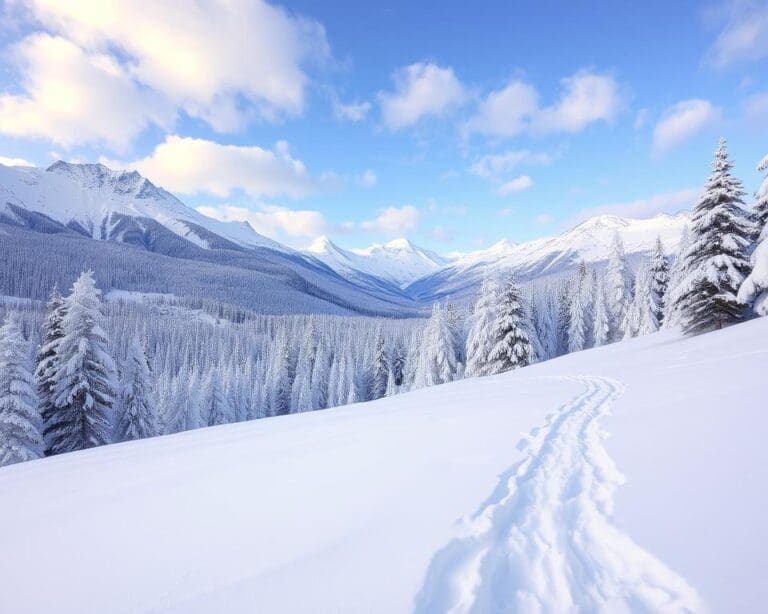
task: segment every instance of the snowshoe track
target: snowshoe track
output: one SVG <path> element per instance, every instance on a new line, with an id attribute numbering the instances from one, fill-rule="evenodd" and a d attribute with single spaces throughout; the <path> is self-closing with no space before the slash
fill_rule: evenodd
<path id="1" fill-rule="evenodd" d="M 415 606 L 415 613 L 566 612 L 702 612 L 705 608 L 695 590 L 684 579 L 639 546 L 611 522 L 614 493 L 624 480 L 602 444 L 603 434 L 597 422 L 623 390 L 620 384 L 607 378 L 580 376 L 568 378 L 585 384 L 585 391 L 557 410 L 544 426 L 533 430 L 523 444 L 526 456 L 504 474 L 493 494 L 472 517 L 466 519 L 461 534 L 434 556 Z"/>

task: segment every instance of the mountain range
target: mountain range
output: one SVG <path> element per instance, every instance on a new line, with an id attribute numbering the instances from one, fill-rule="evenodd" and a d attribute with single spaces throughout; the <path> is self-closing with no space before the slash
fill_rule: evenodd
<path id="1" fill-rule="evenodd" d="M 517 244 L 504 240 L 484 250 L 445 257 L 402 238 L 361 249 L 343 249 L 327 237 L 320 237 L 303 253 L 258 234 L 247 222 L 228 222 L 208 218 L 134 171 L 114 171 L 101 164 L 76 164 L 59 161 L 46 168 L 0 166 L 0 240 L 4 245 L 0 274 L 0 294 L 43 299 L 54 282 L 66 288 L 82 268 L 93 267 L 103 285 L 119 289 L 160 292 L 245 306 L 266 313 L 356 313 L 369 315 L 408 316 L 423 312 L 432 301 L 447 298 L 460 301 L 472 296 L 486 271 L 515 272 L 523 281 L 570 272 L 582 260 L 599 266 L 606 261 L 614 234 L 620 234 L 631 262 L 649 253 L 659 236 L 670 254 L 676 252 L 681 232 L 688 220 L 687 214 L 665 215 L 639 220 L 604 215 L 590 219 L 561 234 Z"/>

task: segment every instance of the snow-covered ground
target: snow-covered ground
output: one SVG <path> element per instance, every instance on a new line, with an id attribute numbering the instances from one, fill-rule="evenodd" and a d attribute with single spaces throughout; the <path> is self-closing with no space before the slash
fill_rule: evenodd
<path id="1" fill-rule="evenodd" d="M 768 584 L 763 580 L 768 539 L 768 462 L 765 365 L 768 352 L 768 317 L 693 339 L 666 332 L 572 355 L 501 376 L 458 382 L 361 405 L 213 428 L 91 450 L 0 468 L 0 612 L 308 612 L 669 611 L 759 612 L 768 604 Z"/>

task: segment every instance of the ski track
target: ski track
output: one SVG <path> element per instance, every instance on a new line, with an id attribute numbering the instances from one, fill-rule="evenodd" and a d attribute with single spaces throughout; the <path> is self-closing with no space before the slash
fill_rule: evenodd
<path id="1" fill-rule="evenodd" d="M 684 579 L 639 546 L 611 522 L 614 493 L 624 480 L 602 444 L 605 434 L 600 428 L 598 419 L 609 411 L 612 401 L 622 393 L 621 384 L 603 377 L 576 376 L 567 378 L 584 384 L 586 390 L 555 412 L 518 445 L 526 452 L 523 459 L 502 475 L 498 486 L 475 514 L 464 521 L 460 535 L 434 556 L 415 604 L 415 614 L 510 612 L 540 613 L 587 612 L 700 612 L 706 610 L 696 591 Z"/>

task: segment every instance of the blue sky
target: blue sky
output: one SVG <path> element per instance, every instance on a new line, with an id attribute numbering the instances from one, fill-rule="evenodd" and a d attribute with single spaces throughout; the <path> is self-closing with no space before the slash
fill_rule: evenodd
<path id="1" fill-rule="evenodd" d="M 322 233 L 349 248 L 401 236 L 444 253 L 485 247 L 504 237 L 517 242 L 557 232 L 590 215 L 608 213 L 640 217 L 687 208 L 705 179 L 718 136 L 726 136 L 740 176 L 751 193 L 761 179 L 754 166 L 768 151 L 768 3 L 737 0 L 714 2 L 499 2 L 385 3 L 299 1 L 280 5 L 241 0 L 176 4 L 132 2 L 5 1 L 0 78 L 0 161 L 18 159 L 44 167 L 57 158 L 135 168 L 191 205 L 220 218 L 249 220 L 258 231 L 300 248 Z"/>

